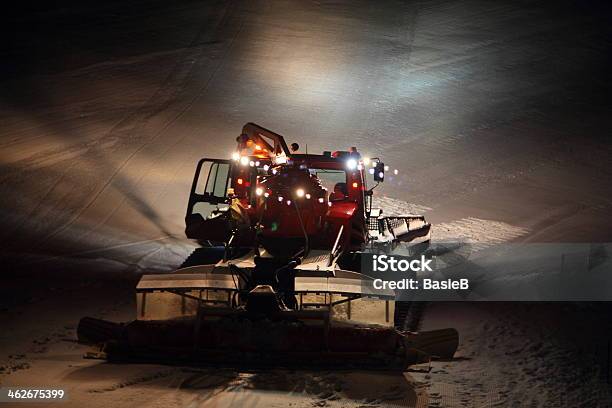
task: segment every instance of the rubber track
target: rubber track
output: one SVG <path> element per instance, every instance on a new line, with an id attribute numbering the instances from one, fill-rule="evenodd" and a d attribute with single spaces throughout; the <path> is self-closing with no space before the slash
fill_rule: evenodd
<path id="1" fill-rule="evenodd" d="M 401 331 L 411 331 L 415 332 L 419 330 L 421 325 L 421 322 L 427 303 L 423 301 L 397 301 L 395 304 L 395 311 L 394 326 Z"/>

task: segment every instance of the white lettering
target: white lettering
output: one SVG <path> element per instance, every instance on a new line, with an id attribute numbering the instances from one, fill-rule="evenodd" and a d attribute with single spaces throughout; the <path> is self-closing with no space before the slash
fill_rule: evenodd
<path id="1" fill-rule="evenodd" d="M 465 290 L 469 289 L 469 280 L 464 278 L 464 279 L 455 280 L 451 279 L 443 280 L 423 279 L 423 289 L 428 290 Z"/>
<path id="2" fill-rule="evenodd" d="M 377 271 L 384 272 L 389 270 L 395 272 L 399 271 L 404 272 L 408 271 L 419 272 L 432 272 L 433 270 L 430 265 L 433 259 L 426 259 L 425 255 L 421 255 L 420 259 L 406 260 L 408 259 L 397 259 L 393 256 L 381 255 L 373 255 L 373 271 Z"/>

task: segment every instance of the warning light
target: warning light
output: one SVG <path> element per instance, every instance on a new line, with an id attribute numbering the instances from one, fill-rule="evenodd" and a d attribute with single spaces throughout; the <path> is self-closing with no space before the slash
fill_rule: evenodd
<path id="1" fill-rule="evenodd" d="M 237 181 L 237 182 L 239 185 L 243 185 L 244 182 L 242 178 L 238 178 Z"/>

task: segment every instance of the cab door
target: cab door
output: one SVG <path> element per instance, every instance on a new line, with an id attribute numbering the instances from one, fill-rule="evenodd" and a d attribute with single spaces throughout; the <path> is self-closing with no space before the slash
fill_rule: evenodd
<path id="1" fill-rule="evenodd" d="M 213 159 L 205 158 L 198 161 L 190 193 L 185 221 L 186 221 L 186 234 L 188 238 L 204 241 L 222 242 L 226 240 L 229 230 L 228 220 L 229 202 L 228 192 L 233 166 L 233 161 L 224 159 Z"/>

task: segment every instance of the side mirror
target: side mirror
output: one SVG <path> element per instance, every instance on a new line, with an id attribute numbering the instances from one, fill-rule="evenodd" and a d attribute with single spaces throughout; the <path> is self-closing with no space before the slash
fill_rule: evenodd
<path id="1" fill-rule="evenodd" d="M 377 162 L 374 169 L 374 173 L 373 178 L 374 176 L 374 181 L 379 182 L 383 182 L 384 180 L 384 167 L 385 169 L 384 163 L 380 162 Z"/>

